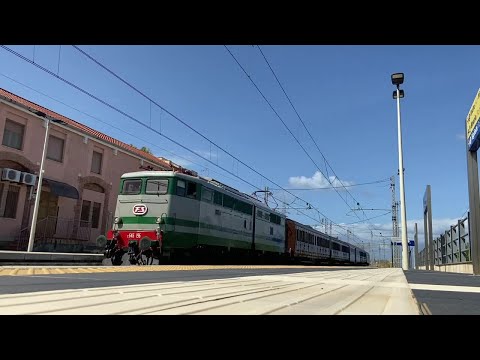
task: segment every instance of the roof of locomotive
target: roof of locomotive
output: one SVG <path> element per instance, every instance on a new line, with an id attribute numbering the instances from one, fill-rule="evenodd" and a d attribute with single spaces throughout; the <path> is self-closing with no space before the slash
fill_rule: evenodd
<path id="1" fill-rule="evenodd" d="M 285 218 L 285 215 L 277 211 L 270 208 L 266 205 L 257 199 L 252 196 L 242 192 L 218 181 L 214 179 L 199 176 L 195 176 L 175 171 L 138 171 L 136 172 L 125 173 L 120 177 L 123 179 L 127 178 L 148 177 L 162 176 L 173 177 L 178 177 L 183 178 L 189 180 L 193 179 L 197 182 L 214 187 L 218 188 L 245 200 L 247 200 L 253 203 L 258 207 L 275 213 Z"/>
<path id="2" fill-rule="evenodd" d="M 169 171 L 138 171 L 134 172 L 125 173 L 120 177 L 123 178 L 131 178 L 139 177 L 160 176 L 173 176 L 179 172 Z"/>

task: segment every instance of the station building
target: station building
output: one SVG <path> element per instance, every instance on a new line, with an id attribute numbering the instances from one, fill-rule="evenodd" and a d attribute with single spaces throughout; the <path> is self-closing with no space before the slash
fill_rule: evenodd
<path id="1" fill-rule="evenodd" d="M 5 90 L 0 88 L 0 249 L 26 250 L 32 218 L 36 190 L 46 131 L 46 121 L 49 122 L 48 140 L 38 215 L 34 250 L 58 248 L 66 244 L 74 245 L 81 248 L 95 243 L 96 237 L 101 234 L 105 234 L 111 225 L 116 203 L 118 185 L 122 174 L 142 169 L 157 170 L 189 171 L 164 158 L 160 158 L 120 141 Z"/>

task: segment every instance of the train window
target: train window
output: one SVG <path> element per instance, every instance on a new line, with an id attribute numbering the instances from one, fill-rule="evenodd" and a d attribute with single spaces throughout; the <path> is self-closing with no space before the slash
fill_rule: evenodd
<path id="1" fill-rule="evenodd" d="M 247 228 L 246 224 L 246 220 L 244 220 L 244 228 L 246 229 Z"/>
<path id="2" fill-rule="evenodd" d="M 224 194 L 223 199 L 223 206 L 229 208 L 233 209 L 234 207 L 235 200 L 234 198 Z"/>
<path id="3" fill-rule="evenodd" d="M 270 226 L 270 235 L 273 235 L 273 227 Z"/>
<path id="4" fill-rule="evenodd" d="M 271 213 L 270 216 L 270 222 L 280 225 L 281 223 L 281 217 L 275 214 Z"/>
<path id="5" fill-rule="evenodd" d="M 213 199 L 213 191 L 205 187 L 203 187 L 202 190 L 202 200 L 207 202 L 211 203 Z"/>
<path id="6" fill-rule="evenodd" d="M 190 198 L 196 199 L 197 191 L 197 184 L 192 182 L 188 182 L 187 185 L 187 187 L 186 196 Z"/>
<path id="7" fill-rule="evenodd" d="M 337 242 L 332 242 L 332 249 L 335 250 L 339 251 L 340 249 L 340 244 L 336 243 Z"/>
<path id="8" fill-rule="evenodd" d="M 251 205 L 239 200 L 236 200 L 234 210 L 241 212 L 245 214 L 252 215 L 252 205 Z"/>
<path id="9" fill-rule="evenodd" d="M 142 181 L 141 179 L 125 179 L 123 183 L 122 194 L 130 195 L 139 194 L 140 194 L 141 187 Z"/>
<path id="10" fill-rule="evenodd" d="M 263 218 L 263 212 L 261 210 L 257 210 L 257 217 L 262 218 Z"/>
<path id="11" fill-rule="evenodd" d="M 223 194 L 216 191 L 214 193 L 214 203 L 220 205 L 224 204 L 223 203 Z"/>
<path id="12" fill-rule="evenodd" d="M 349 253 L 349 247 L 347 246 L 342 246 L 342 251 L 346 253 Z"/>
<path id="13" fill-rule="evenodd" d="M 177 180 L 177 182 L 176 195 L 183 196 L 185 196 L 186 185 L 184 180 Z"/>
<path id="14" fill-rule="evenodd" d="M 162 195 L 167 193 L 168 185 L 168 180 L 164 179 L 148 179 L 146 185 L 146 194 L 153 194 Z"/>

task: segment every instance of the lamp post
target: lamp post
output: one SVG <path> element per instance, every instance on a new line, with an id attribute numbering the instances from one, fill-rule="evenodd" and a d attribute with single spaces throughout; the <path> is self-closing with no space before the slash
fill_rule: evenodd
<path id="1" fill-rule="evenodd" d="M 48 146 L 48 137 L 50 121 L 57 123 L 65 124 L 63 121 L 51 118 L 47 118 L 46 114 L 42 112 L 38 111 L 34 113 L 40 117 L 44 118 L 45 122 L 45 134 L 44 143 L 41 162 L 40 167 L 37 187 L 36 192 L 31 226 L 28 245 L 27 252 L 31 252 L 33 249 L 34 239 L 35 235 L 39 204 L 43 178 L 44 166 L 45 159 Z"/>
<path id="2" fill-rule="evenodd" d="M 401 220 L 402 246 L 402 270 L 408 270 L 409 268 L 407 232 L 406 215 L 406 210 L 404 186 L 404 173 L 403 160 L 402 137 L 401 127 L 400 106 L 400 98 L 404 98 L 404 91 L 398 87 L 404 82 L 404 73 L 393 73 L 391 77 L 392 84 L 396 86 L 397 89 L 393 92 L 393 98 L 397 100 L 397 108 L 398 130 L 398 143 L 399 165 L 400 189 Z"/>

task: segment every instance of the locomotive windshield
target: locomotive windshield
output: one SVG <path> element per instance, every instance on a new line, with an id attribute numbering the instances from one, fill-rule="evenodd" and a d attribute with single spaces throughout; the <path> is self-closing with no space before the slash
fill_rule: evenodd
<path id="1" fill-rule="evenodd" d="M 122 194 L 129 195 L 131 195 L 140 194 L 142 181 L 141 179 L 127 179 L 123 181 Z"/>
<path id="2" fill-rule="evenodd" d="M 146 183 L 146 194 L 152 194 L 163 195 L 167 193 L 168 185 L 168 180 L 164 179 L 148 179 Z"/>

